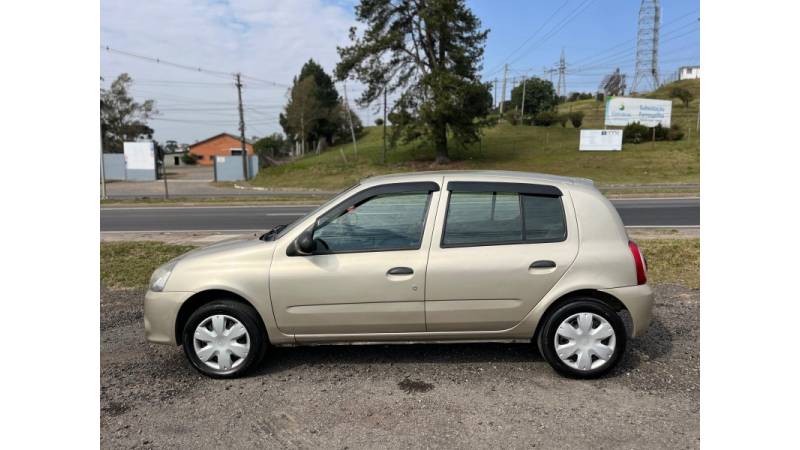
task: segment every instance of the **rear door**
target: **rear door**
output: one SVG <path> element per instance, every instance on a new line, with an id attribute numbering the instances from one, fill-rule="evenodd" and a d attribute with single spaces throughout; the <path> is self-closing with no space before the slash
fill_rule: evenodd
<path id="1" fill-rule="evenodd" d="M 494 183 L 459 181 L 448 177 L 440 203 L 437 224 L 429 257 L 426 284 L 426 323 L 428 331 L 496 331 L 508 329 L 518 324 L 556 283 L 576 258 L 578 247 L 578 236 L 570 199 L 556 186 L 519 183 Z"/>

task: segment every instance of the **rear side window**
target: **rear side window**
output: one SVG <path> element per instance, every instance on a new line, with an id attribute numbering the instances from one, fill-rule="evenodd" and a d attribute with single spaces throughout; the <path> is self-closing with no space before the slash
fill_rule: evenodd
<path id="1" fill-rule="evenodd" d="M 452 192 L 449 200 L 444 239 L 444 245 L 460 245 L 480 243 L 496 243 L 520 241 L 522 237 L 522 221 L 518 193 L 500 193 Z"/>
<path id="2" fill-rule="evenodd" d="M 442 245 L 451 247 L 524 243 L 558 242 L 566 239 L 566 225 L 561 196 L 521 194 L 514 192 L 456 192 L 450 193 Z"/>

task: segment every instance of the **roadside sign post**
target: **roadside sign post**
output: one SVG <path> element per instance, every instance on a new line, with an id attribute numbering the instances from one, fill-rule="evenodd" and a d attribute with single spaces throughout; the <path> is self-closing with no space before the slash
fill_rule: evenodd
<path id="1" fill-rule="evenodd" d="M 609 129 L 595 130 L 581 129 L 580 136 L 579 151 L 622 151 L 622 130 Z"/>

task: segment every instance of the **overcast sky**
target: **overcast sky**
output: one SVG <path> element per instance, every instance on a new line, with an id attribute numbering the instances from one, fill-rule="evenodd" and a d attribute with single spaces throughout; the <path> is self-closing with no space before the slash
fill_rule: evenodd
<path id="1" fill-rule="evenodd" d="M 307 59 L 313 58 L 330 72 L 338 60 L 336 45 L 347 45 L 348 29 L 355 24 L 353 10 L 356 0 L 101 0 L 101 45 L 136 54 L 227 73 L 239 72 L 259 80 L 245 79 L 243 92 L 248 136 L 261 136 L 281 130 L 276 118 L 286 100 L 286 88 Z M 564 48 L 568 66 L 567 91 L 595 91 L 602 75 L 618 67 L 633 77 L 639 1 L 567 0 L 509 0 L 503 1 L 474 0 L 466 2 L 490 30 L 483 73 L 487 81 L 502 77 L 503 63 L 510 63 L 509 77 L 542 76 L 542 66 L 553 66 Z M 161 114 L 151 122 L 156 139 L 192 143 L 223 131 L 237 132 L 236 92 L 232 77 L 186 70 L 100 50 L 102 85 L 106 86 L 121 73 L 128 72 L 134 79 L 133 95 L 137 100 L 154 99 Z M 674 0 L 662 5 L 662 25 L 659 68 L 664 75 L 671 75 L 681 65 L 699 64 L 699 0 Z M 365 124 L 371 124 L 380 114 L 373 108 L 356 109 Z M 357 83 L 348 83 L 351 105 L 361 88 Z"/>

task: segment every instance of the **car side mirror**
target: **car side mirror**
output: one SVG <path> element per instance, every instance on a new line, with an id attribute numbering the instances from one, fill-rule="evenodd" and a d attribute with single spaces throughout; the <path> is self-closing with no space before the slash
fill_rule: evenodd
<path id="1" fill-rule="evenodd" d="M 295 249 L 299 255 L 309 255 L 313 253 L 315 248 L 315 244 L 313 238 L 313 227 L 306 230 L 298 236 L 294 242 Z"/>

